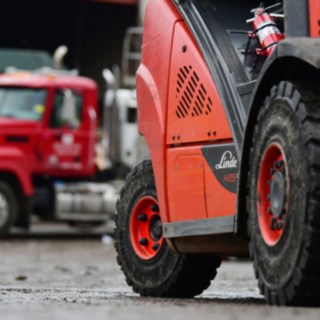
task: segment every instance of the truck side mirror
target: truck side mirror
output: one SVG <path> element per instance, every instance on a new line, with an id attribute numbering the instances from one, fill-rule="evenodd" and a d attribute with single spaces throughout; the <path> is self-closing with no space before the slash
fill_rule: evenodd
<path id="1" fill-rule="evenodd" d="M 61 117 L 63 125 L 64 126 L 71 127 L 69 128 L 75 129 L 79 127 L 79 119 L 77 119 L 76 100 L 71 90 L 68 89 L 63 91 L 63 99 L 61 109 L 62 107 L 61 113 Z"/>
<path id="2" fill-rule="evenodd" d="M 83 98 L 81 93 L 72 90 L 67 88 L 63 88 L 65 89 L 60 89 L 55 92 L 55 95 L 50 118 L 50 128 L 63 128 L 78 129 L 81 124 L 82 119 L 83 105 Z"/>

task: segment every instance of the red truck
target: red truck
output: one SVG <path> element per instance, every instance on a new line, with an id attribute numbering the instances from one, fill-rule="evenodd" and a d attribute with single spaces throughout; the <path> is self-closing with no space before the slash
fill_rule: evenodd
<path id="1" fill-rule="evenodd" d="M 0 235 L 7 233 L 13 225 L 24 227 L 28 227 L 30 223 L 30 212 L 37 213 L 42 219 L 50 219 L 56 216 L 56 212 L 64 208 L 66 212 L 93 213 L 83 220 L 70 214 L 63 219 L 72 222 L 101 222 L 105 208 L 102 203 L 98 209 L 96 203 L 92 205 L 92 194 L 84 186 L 80 186 L 74 183 L 92 181 L 97 171 L 95 163 L 97 136 L 97 107 L 98 91 L 96 83 L 90 79 L 57 71 L 48 70 L 40 72 L 16 72 L 0 75 L 0 126 L 1 130 L 0 145 Z M 59 198 L 56 191 L 63 184 L 72 184 L 74 190 L 69 193 L 69 198 L 62 194 Z M 72 198 L 78 191 L 78 207 L 74 208 L 76 202 Z"/>
<path id="2" fill-rule="evenodd" d="M 115 242 L 119 263 L 128 283 L 134 291 L 144 296 L 191 297 L 201 294 L 210 284 L 220 266 L 221 256 L 251 256 L 259 287 L 267 302 L 274 305 L 319 305 L 320 265 L 320 72 L 320 0 L 294 1 L 290 0 L 258 2 L 254 1 L 149 0 L 146 12 L 141 64 L 137 73 L 138 120 L 140 133 L 146 138 L 151 158 L 134 168 L 128 176 L 117 206 Z"/>

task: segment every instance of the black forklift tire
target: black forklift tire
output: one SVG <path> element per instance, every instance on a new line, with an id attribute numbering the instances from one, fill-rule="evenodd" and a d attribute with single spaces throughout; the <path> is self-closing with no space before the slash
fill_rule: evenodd
<path id="1" fill-rule="evenodd" d="M 315 87 L 305 83 L 294 83 L 283 81 L 272 88 L 259 113 L 254 130 L 253 140 L 250 156 L 250 169 L 248 175 L 248 232 L 250 240 L 250 252 L 260 290 L 269 304 L 276 305 L 320 305 L 320 300 L 318 292 L 320 283 L 320 96 Z"/>
<path id="2" fill-rule="evenodd" d="M 150 243 L 154 238 L 147 235 L 145 239 L 137 239 L 135 244 L 134 235 L 140 227 L 139 224 L 143 227 L 143 223 L 148 219 L 143 212 L 148 212 L 150 205 L 155 208 L 157 213 L 157 197 L 151 160 L 145 160 L 133 169 L 126 178 L 125 185 L 120 193 L 120 198 L 117 203 L 117 212 L 115 218 L 115 247 L 117 254 L 117 261 L 125 275 L 127 284 L 133 288 L 134 292 L 138 293 L 143 296 L 164 297 L 180 297 L 182 298 L 193 297 L 202 293 L 210 284 L 211 280 L 215 277 L 221 262 L 220 257 L 199 255 L 195 256 L 182 254 L 171 251 L 162 235 L 156 239 L 152 246 L 156 249 L 154 255 L 151 248 L 142 247 L 148 245 L 148 239 Z M 140 208 L 138 204 L 142 204 L 143 213 L 137 215 L 136 208 Z M 158 216 L 150 211 L 153 214 L 149 221 Z M 137 217 L 142 221 L 134 222 Z M 137 223 L 133 225 L 137 229 L 132 229 L 132 223 Z M 144 203 L 148 207 L 143 207 Z M 141 244 L 141 247 L 135 248 Z"/>
<path id="3" fill-rule="evenodd" d="M 10 231 L 11 228 L 14 224 L 16 220 L 18 212 L 18 206 L 17 199 L 10 185 L 4 181 L 0 181 L 0 237 L 7 235 Z"/>

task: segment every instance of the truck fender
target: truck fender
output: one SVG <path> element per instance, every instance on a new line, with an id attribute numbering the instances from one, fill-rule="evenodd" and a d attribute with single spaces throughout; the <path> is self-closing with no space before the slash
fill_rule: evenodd
<path id="1" fill-rule="evenodd" d="M 237 208 L 238 216 L 238 227 L 239 231 L 246 232 L 246 221 L 247 215 L 246 204 L 247 182 L 247 173 L 249 169 L 249 160 L 250 150 L 252 143 L 253 132 L 259 110 L 273 85 L 277 84 L 281 81 L 291 80 L 292 81 L 313 81 L 320 78 L 320 38 L 298 38 L 300 37 L 286 39 L 278 44 L 274 52 L 266 62 L 257 81 L 248 112 L 248 118 L 242 146 L 241 159 L 241 165 L 239 175 L 238 202 Z"/>
<path id="2" fill-rule="evenodd" d="M 0 148 L 0 176 L 3 172 L 12 174 L 16 177 L 20 184 L 23 192 L 26 197 L 32 196 L 33 192 L 33 186 L 31 180 L 31 169 L 29 165 L 32 161 L 28 161 L 28 156 L 22 152 L 18 149 L 14 148 Z"/>

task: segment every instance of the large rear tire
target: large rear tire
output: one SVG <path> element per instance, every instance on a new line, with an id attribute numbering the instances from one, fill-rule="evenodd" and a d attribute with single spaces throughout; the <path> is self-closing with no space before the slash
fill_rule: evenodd
<path id="1" fill-rule="evenodd" d="M 248 206 L 249 215 L 248 224 L 248 229 L 250 240 L 250 250 L 260 290 L 269 304 L 278 305 L 320 305 L 320 299 L 318 293 L 320 282 L 320 96 L 314 88 L 305 84 L 295 84 L 288 82 L 282 82 L 277 86 L 273 87 L 259 114 L 254 133 L 250 159 Z"/>
<path id="2" fill-rule="evenodd" d="M 18 211 L 18 206 L 17 199 L 10 185 L 4 181 L 0 181 L 0 237 L 5 235 L 9 233 L 11 228 L 14 224 L 16 220 Z"/>
<path id="3" fill-rule="evenodd" d="M 216 275 L 216 270 L 220 264 L 220 258 L 212 256 L 190 256 L 170 251 L 165 240 L 162 235 L 161 221 L 151 161 L 143 161 L 143 162 L 133 169 L 126 179 L 125 185 L 120 194 L 120 198 L 117 204 L 117 212 L 115 220 L 115 247 L 118 255 L 117 260 L 126 278 L 128 285 L 132 286 L 133 290 L 143 296 L 176 297 L 192 297 L 200 294 L 209 286 L 211 281 Z"/>

